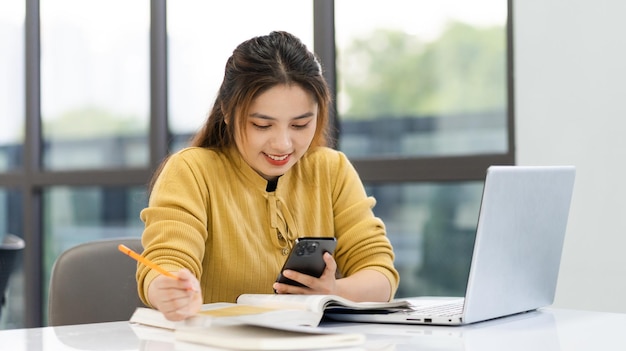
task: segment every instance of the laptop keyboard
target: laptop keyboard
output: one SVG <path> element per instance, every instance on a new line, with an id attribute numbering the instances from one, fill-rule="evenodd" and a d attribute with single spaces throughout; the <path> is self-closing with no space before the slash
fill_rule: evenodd
<path id="1" fill-rule="evenodd" d="M 460 301 L 452 303 L 432 306 L 414 306 L 412 310 L 407 312 L 408 314 L 415 315 L 419 315 L 440 316 L 445 317 L 457 315 L 461 314 L 463 309 L 463 301 Z"/>

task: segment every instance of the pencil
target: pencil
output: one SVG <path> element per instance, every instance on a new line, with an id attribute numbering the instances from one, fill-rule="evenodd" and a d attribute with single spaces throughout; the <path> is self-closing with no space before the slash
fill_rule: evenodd
<path id="1" fill-rule="evenodd" d="M 122 244 L 118 244 L 118 249 L 132 258 L 136 260 L 166 276 L 174 279 L 178 279 L 178 277 L 172 273 L 166 270 L 144 257 L 133 251 L 133 250 Z"/>

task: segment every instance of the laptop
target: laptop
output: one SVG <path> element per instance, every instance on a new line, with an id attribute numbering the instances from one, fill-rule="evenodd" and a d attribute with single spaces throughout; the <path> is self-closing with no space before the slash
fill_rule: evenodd
<path id="1" fill-rule="evenodd" d="M 453 325 L 463 325 L 531 311 L 553 304 L 575 177 L 575 166 L 490 166 L 486 174 L 465 297 L 423 297 L 401 298 L 411 302 L 412 308 L 400 311 L 364 311 L 357 313 L 328 313 L 329 318 L 344 321 L 385 323 Z"/>

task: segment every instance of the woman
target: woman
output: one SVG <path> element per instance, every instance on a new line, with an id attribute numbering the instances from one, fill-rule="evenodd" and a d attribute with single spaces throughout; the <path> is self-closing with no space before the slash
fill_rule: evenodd
<path id="1" fill-rule="evenodd" d="M 163 276 L 143 265 L 138 266 L 137 277 L 140 296 L 145 303 L 163 312 L 168 319 L 180 320 L 195 314 L 203 303 L 233 301 L 242 293 L 335 294 L 356 301 L 386 301 L 392 298 L 398 285 L 399 276 L 393 265 L 394 255 L 382 222 L 371 212 L 376 200 L 367 196 L 358 175 L 344 154 L 325 146 L 330 96 L 317 59 L 297 38 L 287 32 L 273 32 L 268 35 L 254 38 L 239 45 L 227 61 L 224 78 L 213 107 L 203 128 L 193 139 L 192 146 L 169 157 L 155 177 L 148 206 L 140 215 L 146 226 L 142 239 L 145 256 L 178 276 L 177 280 Z M 334 255 L 324 254 L 326 269 L 319 279 L 286 269 L 284 276 L 301 283 L 304 287 L 274 283 L 296 237 L 333 235 L 338 240 Z"/>

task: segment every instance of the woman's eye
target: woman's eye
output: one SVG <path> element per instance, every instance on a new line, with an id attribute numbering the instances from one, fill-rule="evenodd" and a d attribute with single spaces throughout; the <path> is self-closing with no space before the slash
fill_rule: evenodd
<path id="1" fill-rule="evenodd" d="M 307 124 L 295 124 L 294 123 L 293 128 L 298 129 L 304 129 L 308 127 L 309 123 L 305 123 Z"/>
<path id="2" fill-rule="evenodd" d="M 254 127 L 260 130 L 265 130 L 269 128 L 271 126 L 269 125 L 261 125 L 254 123 L 252 123 L 253 127 Z"/>

